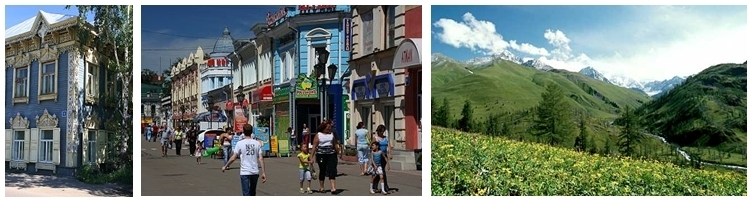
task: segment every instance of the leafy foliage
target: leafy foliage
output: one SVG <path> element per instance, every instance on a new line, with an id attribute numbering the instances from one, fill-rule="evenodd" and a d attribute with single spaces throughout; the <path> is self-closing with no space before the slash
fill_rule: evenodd
<path id="1" fill-rule="evenodd" d="M 570 139 L 573 133 L 573 121 L 571 120 L 570 105 L 565 101 L 565 97 L 560 87 L 554 84 L 548 84 L 546 92 L 542 94 L 542 99 L 539 106 L 536 108 L 537 114 L 537 118 L 534 123 L 534 127 L 537 131 L 536 135 L 544 137 L 547 139 L 547 143 L 551 145 L 563 145 Z"/>
<path id="2" fill-rule="evenodd" d="M 466 133 L 434 126 L 431 130 L 432 141 L 431 188 L 432 196 L 459 195 L 495 195 L 499 196 L 516 195 L 541 195 L 545 196 L 556 195 L 566 196 L 573 195 L 601 195 L 608 196 L 641 195 L 683 196 L 698 195 L 728 195 L 737 196 L 746 195 L 747 178 L 745 174 L 684 168 L 672 164 L 645 160 L 639 160 L 623 157 L 604 157 L 541 144 L 513 141 L 504 138 Z"/>
<path id="3" fill-rule="evenodd" d="M 104 5 L 100 6 L 84 5 L 78 5 L 79 19 L 79 24 L 86 25 L 78 30 L 78 34 L 81 48 L 79 48 L 81 56 L 85 55 L 86 48 L 91 48 L 103 53 L 109 55 L 108 62 L 106 66 L 109 71 L 115 72 L 117 80 L 122 87 L 115 99 L 107 99 L 105 100 L 116 101 L 119 115 L 114 115 L 117 117 L 113 122 L 108 124 L 111 130 L 116 131 L 116 136 L 110 139 L 118 141 L 113 143 L 112 149 L 117 151 L 117 157 L 110 157 L 106 164 L 113 164 L 116 168 L 104 168 L 104 170 L 117 170 L 132 171 L 133 162 L 132 158 L 133 152 L 132 127 L 133 117 L 132 102 L 133 58 L 133 6 L 129 5 Z M 94 13 L 94 21 L 90 24 L 84 21 L 89 13 Z M 72 6 L 66 6 L 67 10 Z"/>

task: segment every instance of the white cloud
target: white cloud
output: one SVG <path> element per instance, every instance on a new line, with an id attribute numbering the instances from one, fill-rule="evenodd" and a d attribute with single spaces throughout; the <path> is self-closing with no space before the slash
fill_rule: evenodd
<path id="1" fill-rule="evenodd" d="M 433 25 L 442 29 L 442 31 L 434 35 L 442 42 L 457 48 L 463 47 L 471 49 L 473 51 L 487 55 L 500 54 L 506 52 L 509 47 L 520 52 L 535 55 L 550 55 L 546 49 L 536 47 L 528 43 L 517 44 L 515 40 L 510 42 L 506 41 L 502 35 L 497 32 L 495 25 L 491 22 L 482 20 L 478 20 L 470 13 L 465 13 L 461 22 L 450 19 L 443 18 L 436 21 Z"/>
<path id="2" fill-rule="evenodd" d="M 619 21 L 606 23 L 601 26 L 574 31 L 568 35 L 560 30 L 545 30 L 543 36 L 552 47 L 550 50 L 537 47 L 524 41 L 519 44 L 515 39 L 506 42 L 501 34 L 496 31 L 494 24 L 488 21 L 478 20 L 470 13 L 465 14 L 461 23 L 448 19 L 442 19 L 434 23 L 435 27 L 443 28 L 440 32 L 435 34 L 442 42 L 458 47 L 466 47 L 478 52 L 501 52 L 510 48 L 530 55 L 519 55 L 539 57 L 544 62 L 556 68 L 577 71 L 587 66 L 592 66 L 607 74 L 622 74 L 638 80 L 656 80 L 667 79 L 677 75 L 684 76 L 695 74 L 710 66 L 721 63 L 740 63 L 746 60 L 746 47 L 743 43 L 747 40 L 746 36 L 746 9 L 727 10 L 723 8 L 710 9 L 697 7 L 657 6 L 630 7 L 630 15 L 626 15 Z"/>

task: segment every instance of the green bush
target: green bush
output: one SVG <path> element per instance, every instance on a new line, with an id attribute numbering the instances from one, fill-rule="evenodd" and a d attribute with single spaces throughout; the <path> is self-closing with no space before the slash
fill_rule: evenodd
<path id="1" fill-rule="evenodd" d="M 116 169 L 111 172 L 106 172 L 102 171 L 100 167 L 96 165 L 85 165 L 79 168 L 76 177 L 79 180 L 86 183 L 95 184 L 115 183 L 124 184 L 133 184 L 133 166 L 128 166 Z"/>

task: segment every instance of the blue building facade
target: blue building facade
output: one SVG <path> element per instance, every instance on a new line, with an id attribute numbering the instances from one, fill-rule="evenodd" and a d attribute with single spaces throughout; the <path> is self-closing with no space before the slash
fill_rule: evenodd
<path id="1" fill-rule="evenodd" d="M 83 165 L 103 163 L 108 149 L 108 138 L 114 136 L 116 128 L 106 126 L 111 121 L 117 121 L 117 108 L 109 99 L 115 98 L 121 86 L 116 82 L 114 73 L 110 73 L 105 67 L 108 57 L 85 46 L 83 51 L 79 51 L 77 31 L 80 26 L 76 17 L 39 11 L 35 16 L 6 30 L 6 56 L 5 77 L 6 83 L 5 114 L 7 118 L 5 124 L 6 160 L 6 170 L 20 170 L 28 172 L 51 172 L 58 175 L 73 175 L 75 169 Z"/>
<path id="2" fill-rule="evenodd" d="M 342 75 L 348 71 L 348 61 L 350 57 L 350 50 L 345 49 L 345 43 L 350 41 L 350 26 L 343 26 L 350 17 L 351 7 L 347 5 L 300 5 L 284 8 L 275 14 L 268 15 L 268 24 L 270 28 L 267 35 L 274 38 L 273 48 L 275 52 L 274 61 L 273 82 L 275 101 L 275 127 L 272 131 L 280 137 L 290 126 L 300 136 L 304 123 L 314 132 L 321 119 L 331 119 L 335 121 L 335 132 L 345 135 L 346 109 L 343 98 L 347 96 L 341 82 Z M 318 63 L 318 56 L 322 50 L 330 52 L 325 66 L 332 64 L 337 67 L 333 80 L 327 79 L 323 86 L 321 78 L 330 78 L 329 71 L 325 75 L 317 76 L 314 66 Z M 321 87 L 325 88 L 325 97 L 321 96 Z M 323 97 L 326 103 L 322 104 Z"/>

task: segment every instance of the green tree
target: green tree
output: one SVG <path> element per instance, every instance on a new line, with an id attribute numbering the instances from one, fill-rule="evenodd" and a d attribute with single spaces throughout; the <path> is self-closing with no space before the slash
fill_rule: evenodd
<path id="1" fill-rule="evenodd" d="M 603 150 L 603 154 L 606 156 L 608 156 L 612 154 L 612 148 L 611 137 L 609 135 L 605 138 L 605 142 Z"/>
<path id="2" fill-rule="evenodd" d="M 449 112 L 449 103 L 446 97 L 445 99 L 444 97 L 442 105 L 434 112 L 434 115 L 432 119 L 432 124 L 438 126 L 442 127 L 451 128 L 451 126 L 449 123 L 449 117 L 450 119 Z"/>
<path id="3" fill-rule="evenodd" d="M 78 5 L 79 19 L 79 24 L 87 24 L 86 20 L 89 13 L 94 13 L 94 19 L 91 25 L 78 30 L 78 35 L 80 43 L 79 53 L 85 58 L 85 47 L 90 47 L 95 48 L 111 56 L 107 65 L 108 70 L 116 73 L 116 78 L 122 87 L 118 96 L 118 104 L 120 120 L 114 127 L 120 128 L 119 132 L 116 132 L 117 138 L 120 141 L 116 147 L 119 153 L 119 165 L 126 166 L 132 165 L 132 142 L 131 135 L 133 134 L 132 125 L 133 112 L 131 108 L 133 104 L 132 100 L 133 60 L 133 5 L 114 5 L 92 6 Z M 73 6 L 66 6 L 67 10 Z"/>
<path id="4" fill-rule="evenodd" d="M 623 155 L 633 155 L 636 151 L 641 142 L 644 138 L 644 134 L 641 133 L 639 127 L 639 118 L 631 107 L 627 105 L 624 107 L 620 118 L 616 120 L 616 124 L 620 126 L 621 132 L 619 136 L 619 144 L 620 150 Z"/>
<path id="5" fill-rule="evenodd" d="M 486 122 L 486 133 L 492 135 L 496 135 L 496 136 L 501 134 L 501 127 L 499 119 L 500 116 L 498 115 L 490 114 Z"/>
<path id="6" fill-rule="evenodd" d="M 462 131 L 467 132 L 472 131 L 474 126 L 473 112 L 470 100 L 466 100 L 462 109 L 461 113 L 462 117 L 459 119 L 458 124 L 458 129 Z"/>
<path id="7" fill-rule="evenodd" d="M 585 115 L 582 114 L 580 117 L 579 126 L 579 130 L 580 130 L 579 134 L 576 139 L 574 146 L 575 146 L 576 150 L 581 151 L 587 151 L 588 143 L 588 139 L 590 139 L 589 131 L 587 126 L 588 124 Z"/>
<path id="8" fill-rule="evenodd" d="M 141 83 L 144 84 L 153 84 L 155 80 L 154 79 L 157 74 L 153 71 L 149 69 L 142 69 L 141 74 Z"/>
<path id="9" fill-rule="evenodd" d="M 560 87 L 552 83 L 547 86 L 546 91 L 542 95 L 542 99 L 536 109 L 536 117 L 534 124 L 535 135 L 545 138 L 547 144 L 554 145 L 558 145 L 563 143 L 573 135 L 573 125 L 571 121 L 571 109 L 569 103 L 566 101 L 564 93 Z"/>

